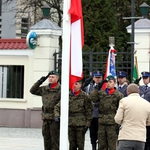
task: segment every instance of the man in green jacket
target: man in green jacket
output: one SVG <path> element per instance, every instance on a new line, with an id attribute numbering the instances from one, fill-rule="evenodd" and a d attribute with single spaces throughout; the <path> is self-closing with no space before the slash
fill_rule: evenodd
<path id="1" fill-rule="evenodd" d="M 107 88 L 104 90 L 98 91 L 98 89 L 96 89 L 91 93 L 89 98 L 90 98 L 91 101 L 99 102 L 99 109 L 98 128 L 98 150 L 116 150 L 117 133 L 116 132 L 115 127 L 116 129 L 116 124 L 114 118 L 117 109 L 119 104 L 119 101 L 123 98 L 123 94 L 116 90 L 115 86 L 116 84 L 116 80 L 113 75 L 112 77 L 111 75 L 104 80 L 107 80 Z"/>
<path id="2" fill-rule="evenodd" d="M 42 128 L 42 132 L 44 140 L 44 150 L 59 150 L 59 131 L 60 125 L 54 121 L 54 107 L 60 100 L 61 94 L 61 90 L 59 82 L 58 83 L 59 78 L 59 74 L 55 71 L 51 71 L 47 76 L 42 77 L 31 87 L 30 92 L 35 95 L 41 96 L 42 98 L 42 105 L 43 103 L 42 110 L 42 117 L 43 123 Z M 48 78 L 49 80 L 49 84 L 45 86 L 41 86 L 41 84 Z"/>
<path id="3" fill-rule="evenodd" d="M 69 97 L 69 150 L 84 150 L 85 133 L 90 125 L 90 124 L 92 117 L 92 106 L 91 102 L 88 97 L 86 93 L 81 90 L 82 83 L 80 82 L 82 81 L 79 81 L 74 84 L 74 91 L 76 92 L 72 93 L 70 90 Z M 56 121 L 59 121 L 60 113 L 60 103 L 58 103 L 55 107 L 54 112 Z"/>

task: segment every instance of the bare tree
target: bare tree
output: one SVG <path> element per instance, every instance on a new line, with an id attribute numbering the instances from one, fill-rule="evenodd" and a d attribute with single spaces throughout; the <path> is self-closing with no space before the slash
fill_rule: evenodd
<path id="1" fill-rule="evenodd" d="M 62 21 L 62 16 L 63 12 L 62 8 L 64 7 L 62 7 L 63 3 L 62 0 L 17 0 L 17 7 L 15 8 L 17 11 L 16 17 L 17 16 L 21 15 L 21 16 L 26 14 L 30 19 L 30 26 L 34 25 L 36 22 L 40 21 L 43 17 L 41 9 L 41 7 L 47 4 L 48 5 L 49 5 L 51 10 L 50 11 L 50 20 L 54 22 L 59 26 L 61 27 Z M 10 3 L 13 1 L 11 0 L 6 0 L 5 3 Z"/>

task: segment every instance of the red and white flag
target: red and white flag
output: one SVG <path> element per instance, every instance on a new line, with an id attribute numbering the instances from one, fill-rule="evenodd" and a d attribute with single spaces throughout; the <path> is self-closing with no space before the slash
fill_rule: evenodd
<path id="1" fill-rule="evenodd" d="M 116 54 L 113 52 L 117 52 L 116 51 L 111 45 L 109 52 L 106 64 L 106 68 L 104 78 L 105 80 L 107 76 L 111 75 L 115 77 L 116 79 L 116 71 L 115 62 L 115 58 Z M 102 87 L 102 90 L 105 90 L 106 88 L 106 83 L 104 83 Z"/>
<path id="2" fill-rule="evenodd" d="M 82 50 L 84 43 L 84 33 L 83 24 L 82 7 L 81 0 L 71 0 L 71 5 L 69 11 L 71 18 L 71 42 L 70 47 L 71 45 L 70 52 L 70 80 L 69 86 L 72 91 L 73 93 L 74 91 L 74 83 L 77 81 L 81 80 L 83 77 L 82 60 Z"/>

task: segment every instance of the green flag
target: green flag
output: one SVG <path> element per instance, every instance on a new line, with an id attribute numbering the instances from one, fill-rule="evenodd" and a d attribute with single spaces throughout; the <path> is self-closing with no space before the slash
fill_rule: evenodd
<path id="1" fill-rule="evenodd" d="M 135 60 L 133 73 L 132 82 L 134 82 L 137 78 L 138 80 L 138 70 L 137 57 L 135 55 Z"/>

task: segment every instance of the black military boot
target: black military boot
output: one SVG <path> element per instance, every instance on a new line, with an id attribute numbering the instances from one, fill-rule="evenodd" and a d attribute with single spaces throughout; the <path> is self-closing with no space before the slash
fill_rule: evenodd
<path id="1" fill-rule="evenodd" d="M 92 144 L 92 150 L 96 150 L 96 144 Z"/>

